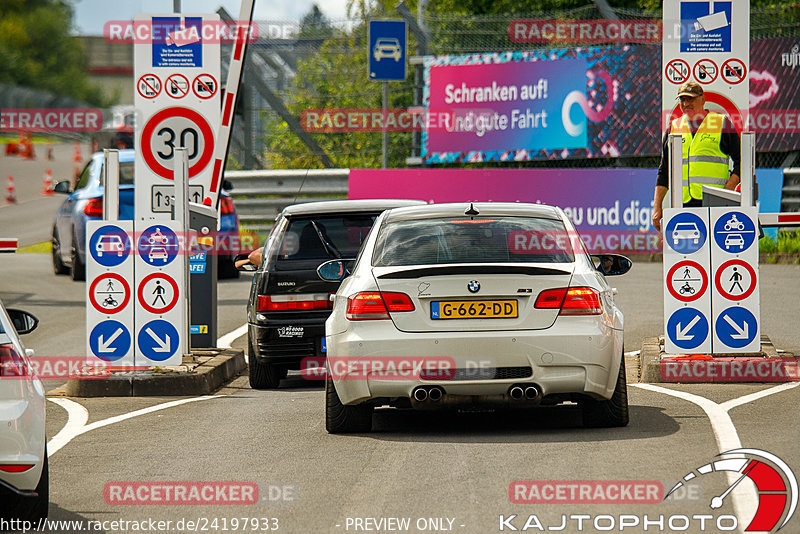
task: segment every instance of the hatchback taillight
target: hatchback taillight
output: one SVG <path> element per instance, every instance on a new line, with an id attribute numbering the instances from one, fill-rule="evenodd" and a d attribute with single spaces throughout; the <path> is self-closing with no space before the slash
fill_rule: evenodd
<path id="1" fill-rule="evenodd" d="M 409 296 L 403 293 L 395 292 L 374 292 L 365 292 L 359 293 L 348 298 L 348 304 L 345 317 L 349 320 L 369 320 L 390 319 L 389 312 L 401 312 L 414 311 L 415 307 Z"/>
<path id="2" fill-rule="evenodd" d="M 262 312 L 291 311 L 299 311 L 331 309 L 333 304 L 330 300 L 330 294 L 325 293 L 323 294 L 297 294 L 275 295 L 258 295 L 257 302 L 257 311 Z"/>
<path id="3" fill-rule="evenodd" d="M 0 464 L 0 471 L 11 473 L 21 473 L 26 471 L 34 467 L 34 464 Z"/>
<path id="4" fill-rule="evenodd" d="M 103 218 L 103 201 L 102 197 L 90 199 L 84 208 L 84 214 L 90 217 Z"/>
<path id="5" fill-rule="evenodd" d="M 222 196 L 220 199 L 220 215 L 224 216 L 227 215 L 232 215 L 235 213 L 234 204 L 232 198 L 228 196 Z"/>
<path id="6" fill-rule="evenodd" d="M 592 315 L 602 313 L 602 308 L 598 292 L 591 288 L 585 287 L 571 287 L 569 288 L 561 288 L 546 290 L 540 293 L 536 300 L 534 307 L 540 309 L 559 309 L 559 315 Z"/>
<path id="7" fill-rule="evenodd" d="M 28 375 L 26 363 L 19 355 L 11 344 L 2 344 L 0 347 L 0 377 L 20 377 Z"/>

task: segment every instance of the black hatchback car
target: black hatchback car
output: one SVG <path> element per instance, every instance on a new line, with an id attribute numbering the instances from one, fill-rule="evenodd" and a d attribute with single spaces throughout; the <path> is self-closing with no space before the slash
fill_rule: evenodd
<path id="1" fill-rule="evenodd" d="M 325 322 L 332 310 L 330 296 L 336 293 L 340 283 L 321 280 L 316 271 L 319 265 L 332 259 L 354 259 L 378 215 L 383 211 L 391 208 L 426 204 L 422 201 L 406 200 L 342 200 L 299 204 L 286 207 L 278 217 L 263 249 L 261 264 L 255 272 L 248 304 L 248 352 L 250 383 L 253 388 L 262 389 L 276 388 L 289 370 L 299 370 L 303 358 L 324 356 L 322 342 L 325 334 Z"/>

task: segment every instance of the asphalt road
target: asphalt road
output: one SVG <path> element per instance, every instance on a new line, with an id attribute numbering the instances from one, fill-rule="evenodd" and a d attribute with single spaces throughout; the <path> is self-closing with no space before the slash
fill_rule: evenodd
<path id="1" fill-rule="evenodd" d="M 51 519 L 59 521 L 107 521 L 98 532 L 136 531 L 134 524 L 120 525 L 109 521 L 173 521 L 161 531 L 178 532 L 177 521 L 200 521 L 209 530 L 242 530 L 242 519 L 277 518 L 280 532 L 499 532 L 502 518 L 521 531 L 530 515 L 546 529 L 559 527 L 567 514 L 566 533 L 579 531 L 574 515 L 590 515 L 582 531 L 595 532 L 608 525 L 607 513 L 615 522 L 640 520 L 626 532 L 641 532 L 644 513 L 650 518 L 718 514 L 738 515 L 743 529 L 755 513 L 756 489 L 748 479 L 727 495 L 720 510 L 709 509 L 711 498 L 722 495 L 737 478 L 717 471 L 701 477 L 678 501 L 620 504 L 511 503 L 508 490 L 515 481 L 656 481 L 667 489 L 689 472 L 718 459 L 718 453 L 743 446 L 774 453 L 800 474 L 795 411 L 800 395 L 797 385 L 671 385 L 661 388 L 639 383 L 629 374 L 631 425 L 622 429 L 583 430 L 578 409 L 572 406 L 503 413 L 420 413 L 381 409 L 375 414 L 373 434 L 334 437 L 323 431 L 323 392 L 318 384 L 290 376 L 277 391 L 252 391 L 244 375 L 209 399 L 156 398 L 53 399 L 48 405 L 48 434 L 51 439 Z M 83 354 L 85 339 L 84 284 L 52 275 L 47 254 L 0 255 L 0 297 L 7 305 L 27 309 L 41 318 L 41 326 L 24 341 L 40 355 Z M 132 482 L 234 482 L 258 485 L 260 501 L 248 505 L 120 504 L 103 491 Z M 626 350 L 636 351 L 644 338 L 661 331 L 661 265 L 636 263 L 629 274 L 613 279 L 626 320 Z M 763 330 L 776 340 L 779 348 L 800 352 L 796 320 L 800 267 L 763 265 L 761 269 Z M 220 334 L 243 325 L 249 277 L 220 283 Z M 408 530 L 397 529 L 394 523 L 373 524 L 366 519 L 409 518 Z M 800 532 L 800 518 L 794 517 L 784 532 Z M 74 531 L 78 526 L 49 525 L 52 532 Z M 702 532 L 699 521 L 693 519 L 686 532 Z M 706 525 L 706 532 L 718 532 L 716 525 Z M 242 347 L 245 338 L 238 338 L 232 345 Z"/>

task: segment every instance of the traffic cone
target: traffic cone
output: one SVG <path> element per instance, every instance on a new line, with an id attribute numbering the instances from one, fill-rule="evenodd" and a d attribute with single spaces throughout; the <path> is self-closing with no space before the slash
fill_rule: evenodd
<path id="1" fill-rule="evenodd" d="M 9 174 L 8 180 L 6 200 L 6 204 L 16 204 L 17 202 L 13 177 Z"/>
<path id="2" fill-rule="evenodd" d="M 27 136 L 25 144 L 26 151 L 25 155 L 25 159 L 31 160 L 35 160 L 35 154 L 34 147 L 32 141 L 32 135 L 29 133 Z"/>
<path id="3" fill-rule="evenodd" d="M 82 160 L 80 144 L 77 140 L 75 143 L 73 162 L 80 163 Z"/>
<path id="4" fill-rule="evenodd" d="M 53 187 L 53 182 L 51 169 L 46 169 L 43 182 L 43 187 L 41 195 L 46 196 L 50 196 L 54 194 Z"/>

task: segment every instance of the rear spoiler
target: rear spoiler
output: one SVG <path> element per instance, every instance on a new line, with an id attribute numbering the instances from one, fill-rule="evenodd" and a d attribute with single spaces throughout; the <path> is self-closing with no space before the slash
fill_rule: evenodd
<path id="1" fill-rule="evenodd" d="M 18 246 L 18 239 L 14 238 L 0 238 L 0 253 L 13 253 L 17 250 Z"/>
<path id="2" fill-rule="evenodd" d="M 517 274 L 537 276 L 552 275 L 572 275 L 571 271 L 562 269 L 545 267 L 525 266 L 491 265 L 445 265 L 443 266 L 435 266 L 420 268 L 415 268 L 387 273 L 376 277 L 379 279 L 408 279 L 419 278 L 427 276 L 439 276 L 477 274 Z"/>

